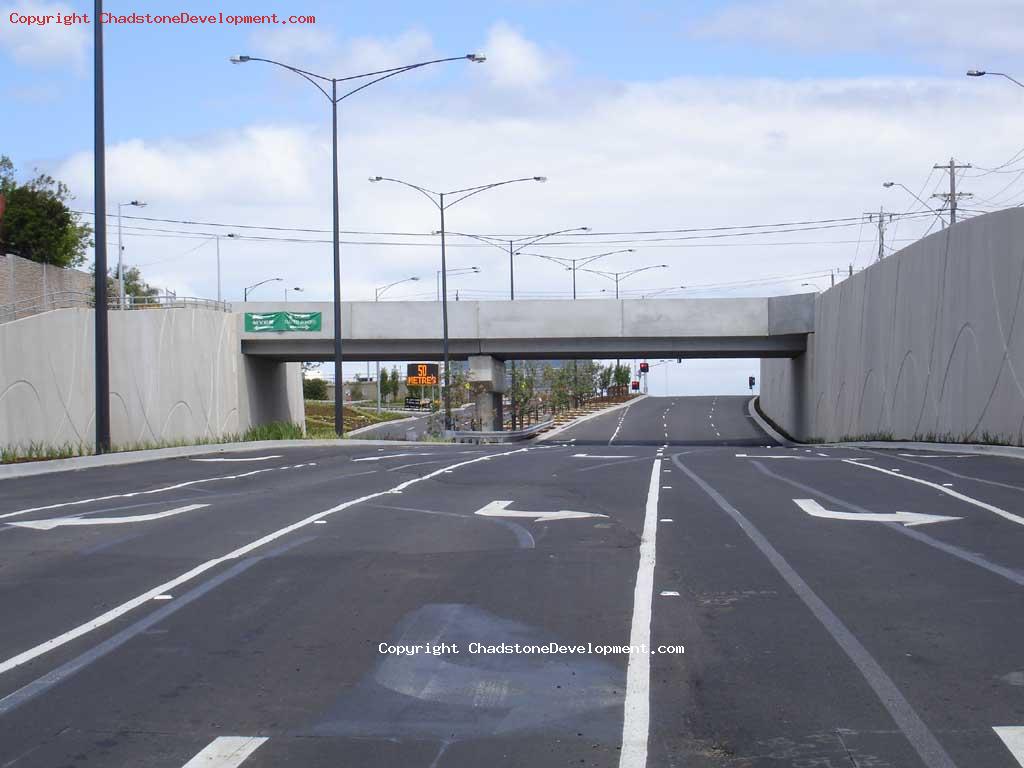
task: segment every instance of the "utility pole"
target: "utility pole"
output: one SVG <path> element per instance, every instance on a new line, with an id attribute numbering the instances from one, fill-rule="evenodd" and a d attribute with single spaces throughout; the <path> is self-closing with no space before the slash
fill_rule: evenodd
<path id="1" fill-rule="evenodd" d="M 933 169 L 947 171 L 949 175 L 950 189 L 949 193 L 939 193 L 931 196 L 948 201 L 950 213 L 950 226 L 956 223 L 957 202 L 959 197 L 970 197 L 972 193 L 958 193 L 956 190 L 956 170 L 969 169 L 973 166 L 969 164 L 957 164 L 954 158 L 951 158 L 948 164 L 934 165 Z"/>
<path id="2" fill-rule="evenodd" d="M 865 213 L 869 221 L 874 222 L 877 215 L 878 235 L 878 253 L 877 260 L 880 261 L 885 258 L 884 244 L 886 223 L 885 218 L 888 216 L 890 223 L 896 214 L 886 214 L 881 206 L 878 213 Z"/>

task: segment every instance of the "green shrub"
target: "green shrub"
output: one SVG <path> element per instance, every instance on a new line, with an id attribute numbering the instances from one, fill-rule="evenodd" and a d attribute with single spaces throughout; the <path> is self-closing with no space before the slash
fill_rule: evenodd
<path id="1" fill-rule="evenodd" d="M 328 396 L 327 382 L 323 379 L 317 378 L 303 378 L 303 395 L 305 400 L 326 400 Z"/>

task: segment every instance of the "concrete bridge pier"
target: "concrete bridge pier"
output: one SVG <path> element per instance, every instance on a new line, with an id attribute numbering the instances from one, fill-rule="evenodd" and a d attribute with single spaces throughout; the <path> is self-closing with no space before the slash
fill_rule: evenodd
<path id="1" fill-rule="evenodd" d="M 469 366 L 468 379 L 475 398 L 476 415 L 480 422 L 480 429 L 484 431 L 499 431 L 503 429 L 503 407 L 502 396 L 506 389 L 505 378 L 505 362 L 488 355 L 472 355 L 468 357 Z"/>

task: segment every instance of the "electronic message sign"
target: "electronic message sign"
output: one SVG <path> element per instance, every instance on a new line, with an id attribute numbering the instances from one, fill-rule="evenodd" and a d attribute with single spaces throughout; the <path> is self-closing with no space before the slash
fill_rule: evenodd
<path id="1" fill-rule="evenodd" d="M 407 387 L 437 386 L 438 382 L 439 365 L 436 363 L 417 363 L 413 364 L 408 364 L 406 383 Z"/>

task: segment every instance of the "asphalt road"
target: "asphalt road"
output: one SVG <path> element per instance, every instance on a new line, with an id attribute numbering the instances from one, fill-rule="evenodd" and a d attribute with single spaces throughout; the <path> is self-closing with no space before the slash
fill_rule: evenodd
<path id="1" fill-rule="evenodd" d="M 746 415 L 746 398 L 650 398 L 587 421 L 536 445 L 301 448 L 87 470 L 0 482 L 0 766 L 174 768 L 391 766 L 433 768 L 492 766 L 728 766 L 1008 768 L 1024 765 L 1024 476 L 1020 462 L 995 457 L 774 445 Z"/>

